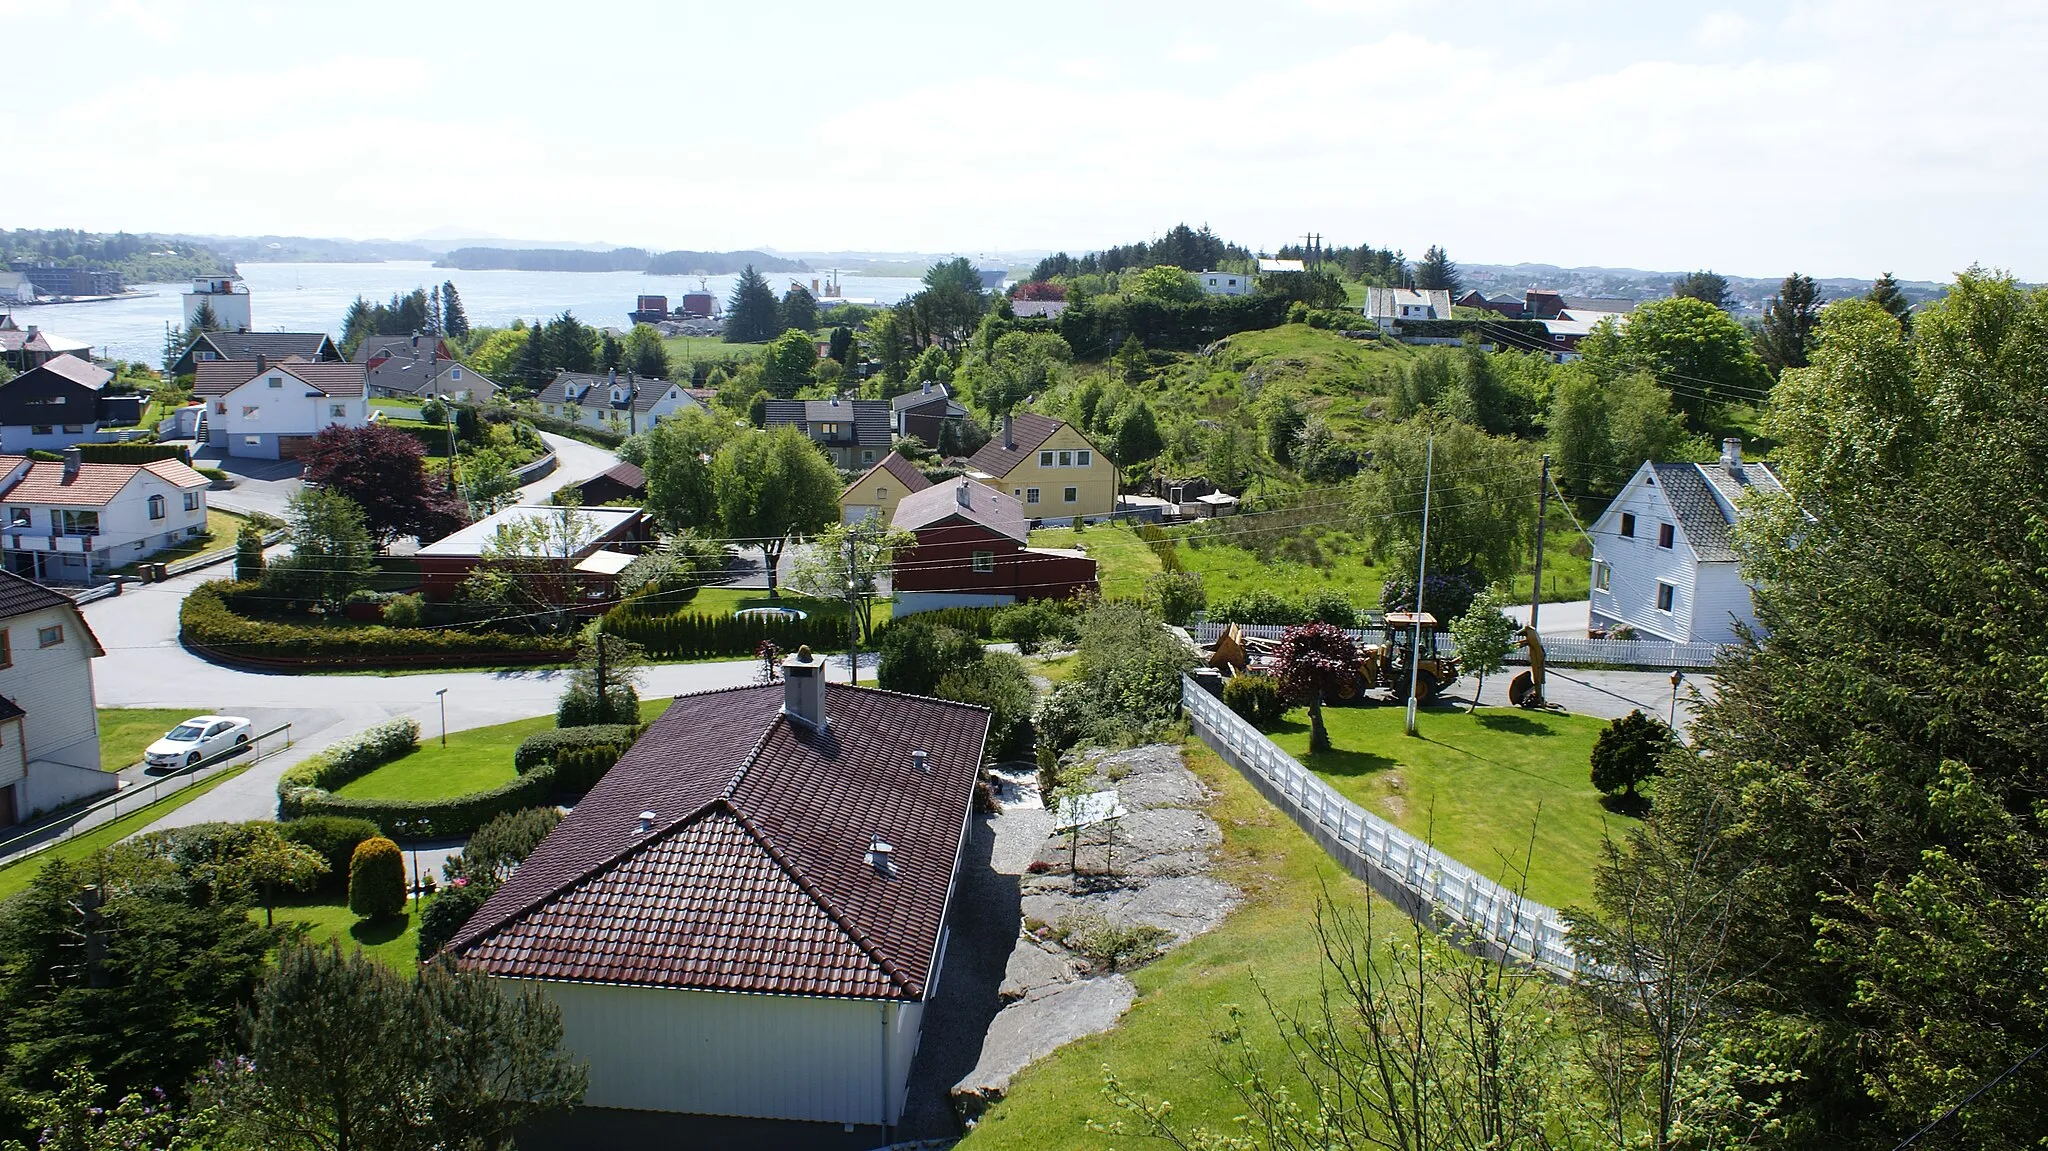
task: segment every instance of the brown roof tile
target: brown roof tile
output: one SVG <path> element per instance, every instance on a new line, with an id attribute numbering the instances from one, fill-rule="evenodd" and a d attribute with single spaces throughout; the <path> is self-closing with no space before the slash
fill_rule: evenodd
<path id="1" fill-rule="evenodd" d="M 1062 421 L 1034 413 L 1014 413 L 1011 419 L 1012 446 L 1005 448 L 1003 427 L 999 421 L 992 438 L 969 459 L 969 466 L 990 476 L 1002 477 L 1014 470 L 1064 425 Z"/>
<path id="2" fill-rule="evenodd" d="M 985 709 L 841 684 L 826 687 L 827 726 L 819 732 L 781 716 L 782 687 L 772 684 L 680 697 L 449 944 L 464 963 L 497 975 L 771 993 L 917 999 L 928 985 L 989 720 Z M 894 872 L 884 876 L 865 857 L 876 835 L 893 845 Z M 912 750 L 928 752 L 930 772 L 912 767 Z M 649 832 L 638 830 L 643 809 L 657 813 Z"/>
<path id="3" fill-rule="evenodd" d="M 31 464 L 23 478 L 0 495 L 9 502 L 23 504 L 74 506 L 105 506 L 143 469 L 136 464 L 82 463 L 74 476 L 66 477 L 64 463 L 40 461 Z"/>

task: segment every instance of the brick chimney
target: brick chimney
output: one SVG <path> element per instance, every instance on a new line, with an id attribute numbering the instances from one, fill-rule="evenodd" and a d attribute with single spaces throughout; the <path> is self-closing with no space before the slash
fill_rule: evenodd
<path id="1" fill-rule="evenodd" d="M 1724 439 L 1722 445 L 1721 462 L 1725 470 L 1733 477 L 1740 479 L 1744 474 L 1743 446 L 1740 437 L 1729 437 Z"/>
<path id="2" fill-rule="evenodd" d="M 1014 450 L 1015 446 L 1013 431 L 1013 419 L 1011 415 L 1006 413 L 1002 419 L 1002 434 L 1003 446 L 1005 450 Z"/>
<path id="3" fill-rule="evenodd" d="M 963 508 L 971 508 L 970 489 L 974 481 L 963 478 L 957 481 L 956 494 L 956 503 Z"/>
<path id="4" fill-rule="evenodd" d="M 815 730 L 824 730 L 829 724 L 824 708 L 824 658 L 814 656 L 808 645 L 801 645 L 793 655 L 785 658 L 782 666 L 784 689 L 783 713 Z"/>
<path id="5" fill-rule="evenodd" d="M 63 450 L 63 476 L 66 481 L 74 480 L 79 473 L 82 463 L 82 448 L 73 446 Z"/>
<path id="6" fill-rule="evenodd" d="M 256 372 L 259 376 L 268 369 L 268 359 L 266 355 L 262 354 L 256 355 Z"/>

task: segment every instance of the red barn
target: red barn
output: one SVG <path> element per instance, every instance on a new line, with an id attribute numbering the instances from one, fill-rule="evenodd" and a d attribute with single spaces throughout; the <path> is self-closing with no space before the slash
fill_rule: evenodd
<path id="1" fill-rule="evenodd" d="M 916 544 L 898 553 L 892 578 L 896 616 L 945 607 L 1003 605 L 1025 600 L 1065 598 L 1097 589 L 1096 562 L 1080 551 L 1026 547 L 1029 521 L 1021 501 L 963 476 L 905 496 L 897 507 L 892 526 L 915 534 Z"/>

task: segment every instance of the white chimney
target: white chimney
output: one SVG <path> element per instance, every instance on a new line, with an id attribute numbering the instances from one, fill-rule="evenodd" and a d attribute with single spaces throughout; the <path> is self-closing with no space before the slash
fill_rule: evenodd
<path id="1" fill-rule="evenodd" d="M 656 813 L 650 809 L 639 813 L 638 832 L 646 833 L 652 830 L 652 824 L 656 817 Z"/>
<path id="2" fill-rule="evenodd" d="M 1730 475 L 1739 478 L 1743 475 L 1744 464 L 1743 459 L 1742 440 L 1738 437 L 1728 437 L 1723 440 L 1721 459 L 1721 463 Z"/>
<path id="3" fill-rule="evenodd" d="M 931 391 L 931 383 L 927 381 L 922 384 L 922 394 L 928 395 Z"/>
<path id="4" fill-rule="evenodd" d="M 965 508 L 971 508 L 970 487 L 974 481 L 963 479 L 958 482 L 956 489 L 956 501 L 959 506 Z"/>
<path id="5" fill-rule="evenodd" d="M 803 645 L 783 662 L 784 704 L 782 710 L 784 714 L 816 730 L 822 730 L 829 725 L 824 708 L 824 659 L 813 655 L 808 645 Z"/>
<path id="6" fill-rule="evenodd" d="M 913 750 L 911 756 L 913 767 L 922 774 L 931 774 L 928 752 L 924 750 Z"/>

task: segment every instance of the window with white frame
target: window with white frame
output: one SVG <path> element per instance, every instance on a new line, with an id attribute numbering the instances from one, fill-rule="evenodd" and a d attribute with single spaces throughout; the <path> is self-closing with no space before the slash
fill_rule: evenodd
<path id="1" fill-rule="evenodd" d="M 975 551 L 972 556 L 972 567 L 975 572 L 987 573 L 993 571 L 993 551 Z"/>
<path id="2" fill-rule="evenodd" d="M 201 503 L 201 496 L 197 491 L 183 493 L 183 505 L 186 512 L 199 510 Z"/>
<path id="3" fill-rule="evenodd" d="M 62 535 L 97 535 L 99 531 L 99 513 L 95 511 L 82 511 L 64 510 L 59 515 L 58 524 Z"/>
<path id="4" fill-rule="evenodd" d="M 1040 503 L 1040 489 L 1036 487 L 1025 488 L 1025 503 L 1033 505 Z"/>
<path id="5" fill-rule="evenodd" d="M 81 424 L 65 424 L 64 431 L 68 434 L 82 434 L 85 427 Z"/>
<path id="6" fill-rule="evenodd" d="M 33 520 L 32 509 L 25 507 L 16 506 L 8 508 L 8 527 L 13 528 L 27 528 L 32 526 Z"/>
<path id="7" fill-rule="evenodd" d="M 1084 468 L 1092 466 L 1092 452 L 1088 450 L 1084 449 L 1075 451 L 1075 465 Z"/>
<path id="8" fill-rule="evenodd" d="M 256 435 L 248 435 L 244 437 L 244 445 L 250 447 L 256 447 L 261 446 L 262 440 L 260 436 Z"/>
<path id="9" fill-rule="evenodd" d="M 1069 467 L 1073 466 L 1073 452 L 1069 450 L 1057 452 L 1058 466 L 1063 467 Z"/>
<path id="10" fill-rule="evenodd" d="M 60 624 L 38 628 L 38 643 L 40 648 L 47 648 L 63 644 L 63 628 Z"/>
<path id="11" fill-rule="evenodd" d="M 1606 592 L 1610 590 L 1610 568 L 1605 562 L 1595 561 L 1593 565 L 1593 585 L 1596 590 Z"/>
<path id="12" fill-rule="evenodd" d="M 1659 526 L 1658 547 L 1670 550 L 1674 545 L 1675 532 L 1674 525 L 1662 522 Z"/>
<path id="13" fill-rule="evenodd" d="M 147 498 L 148 519 L 153 520 L 160 520 L 167 517 L 167 502 L 163 494 L 153 494 Z"/>
<path id="14" fill-rule="evenodd" d="M 1675 599 L 1675 586 L 1659 580 L 1657 584 L 1656 602 L 1657 610 L 1665 612 L 1672 612 Z"/>
<path id="15" fill-rule="evenodd" d="M 1050 451 L 1041 451 L 1039 454 L 1039 466 L 1042 468 L 1049 468 L 1054 466 L 1054 452 Z"/>
<path id="16" fill-rule="evenodd" d="M 54 433 L 54 425 L 31 425 L 31 434 L 36 435 L 49 435 Z"/>
<path id="17" fill-rule="evenodd" d="M 345 418 L 347 413 L 346 405 L 341 403 L 334 403 L 329 405 L 330 417 L 335 418 Z"/>
<path id="18" fill-rule="evenodd" d="M 1073 486 L 1068 486 L 1063 489 L 1063 502 L 1071 504 L 1078 502 L 1078 488 Z"/>
<path id="19" fill-rule="evenodd" d="M 274 389 L 281 389 L 283 386 L 283 380 L 281 376 L 270 376 L 267 381 L 267 387 Z"/>

